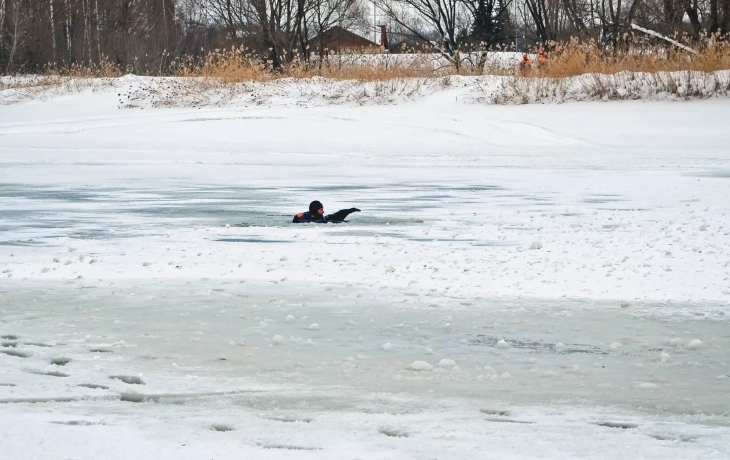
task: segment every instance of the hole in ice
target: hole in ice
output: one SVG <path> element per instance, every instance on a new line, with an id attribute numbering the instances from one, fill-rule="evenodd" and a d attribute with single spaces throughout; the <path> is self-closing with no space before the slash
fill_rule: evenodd
<path id="1" fill-rule="evenodd" d="M 109 388 L 108 386 L 95 384 L 80 384 L 77 386 L 81 387 L 93 389 L 99 389 L 108 390 Z"/>
<path id="2" fill-rule="evenodd" d="M 58 377 L 69 377 L 69 374 L 64 373 L 56 371 L 51 371 L 49 372 L 37 370 L 26 370 L 25 372 L 32 374 L 39 375 Z"/>
<path id="3" fill-rule="evenodd" d="M 539 342 L 535 341 L 530 342 L 512 338 L 508 340 L 510 347 L 514 348 L 532 350 L 539 352 L 572 354 L 571 353 L 599 354 L 604 355 L 608 353 L 595 346 L 580 344 L 562 344 L 556 348 L 556 343 Z M 482 334 L 477 334 L 477 337 L 469 340 L 470 344 L 474 345 L 492 347 L 498 347 L 498 342 L 504 338 Z"/>
<path id="4" fill-rule="evenodd" d="M 32 356 L 32 353 L 13 349 L 10 349 L 6 350 L 0 350 L 0 354 L 1 353 L 12 356 L 22 358 L 27 358 Z"/>
<path id="5" fill-rule="evenodd" d="M 92 422 L 80 420 L 74 420 L 70 421 L 52 421 L 51 423 L 62 425 L 73 426 L 88 426 L 101 425 L 105 425 L 105 423 L 101 422 Z"/>
<path id="6" fill-rule="evenodd" d="M 721 169 L 717 168 L 719 169 L 714 169 L 701 172 L 693 174 L 682 174 L 695 177 L 705 177 L 726 178 L 730 178 L 730 169 Z M 680 200 L 680 202 L 688 202 L 691 200 Z"/>
<path id="7" fill-rule="evenodd" d="M 64 366 L 70 362 L 71 362 L 71 358 L 62 357 L 58 357 L 60 358 L 55 358 L 51 359 L 51 364 L 59 366 Z"/>
<path id="8" fill-rule="evenodd" d="M 596 423 L 596 425 L 604 427 L 624 429 L 633 429 L 638 427 L 638 425 L 633 423 L 627 422 L 620 422 L 607 421 L 601 422 Z"/>
<path id="9" fill-rule="evenodd" d="M 409 434 L 403 430 L 391 428 L 381 428 L 379 431 L 380 433 L 385 435 L 389 437 L 401 437 L 408 438 Z"/>
<path id="10" fill-rule="evenodd" d="M 159 359 L 158 357 L 150 355 L 141 355 L 137 356 L 137 358 L 145 360 L 155 360 Z"/>
<path id="11" fill-rule="evenodd" d="M 697 439 L 695 437 L 682 435 L 677 436 L 673 436 L 668 434 L 648 434 L 648 436 L 661 441 L 668 441 L 689 442 L 693 442 Z"/>
<path id="12" fill-rule="evenodd" d="M 9 334 L 5 335 L 1 335 L 0 337 L 1 339 L 12 340 L 18 340 L 19 337 L 16 335 Z"/>
<path id="13" fill-rule="evenodd" d="M 8 347 L 17 348 L 18 343 L 16 342 L 2 342 L 0 345 L 3 347 Z"/>
<path id="14" fill-rule="evenodd" d="M 108 377 L 111 379 L 119 380 L 127 384 L 143 385 L 145 384 L 141 378 L 137 376 L 123 375 L 113 375 Z"/>
<path id="15" fill-rule="evenodd" d="M 636 207 L 638 208 L 597 208 L 597 209 L 610 211 L 627 212 L 634 212 L 649 211 L 652 209 L 650 208 L 640 208 Z"/>
<path id="16" fill-rule="evenodd" d="M 511 411 L 507 410 L 494 409 L 490 409 L 486 408 L 488 409 L 480 409 L 480 413 L 481 412 L 488 415 L 505 416 L 509 416 L 511 413 Z"/>
<path id="17" fill-rule="evenodd" d="M 0 399 L 0 404 L 17 404 L 26 403 L 31 404 L 54 403 L 62 403 L 75 402 L 80 400 L 80 398 L 74 397 L 50 397 L 46 398 L 40 397 L 42 398 L 20 398 L 4 399 Z"/>
<path id="18" fill-rule="evenodd" d="M 484 419 L 485 421 L 492 422 L 506 423 L 521 424 L 534 424 L 534 422 L 530 421 L 525 421 L 521 420 L 511 419 L 499 417 L 489 417 Z"/>
<path id="19" fill-rule="evenodd" d="M 584 203 L 597 204 L 604 204 L 608 203 L 626 201 L 625 199 L 614 197 L 607 195 L 596 195 L 595 194 L 596 198 L 587 198 L 583 200 Z"/>
<path id="20" fill-rule="evenodd" d="M 45 348 L 52 347 L 52 345 L 47 344 L 43 343 L 33 342 L 27 342 L 24 344 L 31 346 L 43 347 Z"/>
<path id="21" fill-rule="evenodd" d="M 274 449 L 291 450 L 314 451 L 322 450 L 321 448 L 311 447 L 297 446 L 287 445 L 259 445 L 264 449 Z"/>
<path id="22" fill-rule="evenodd" d="M 291 241 L 283 240 L 258 239 L 253 238 L 220 238 L 213 241 L 223 242 L 242 243 L 291 243 Z"/>
<path id="23" fill-rule="evenodd" d="M 214 424 L 211 426 L 211 430 L 219 432 L 226 432 L 233 431 L 236 429 L 229 425 L 223 424 Z"/>
<path id="24" fill-rule="evenodd" d="M 160 398 L 157 396 L 152 396 L 136 393 L 122 393 L 120 396 L 120 400 L 126 402 L 142 403 L 143 402 L 157 402 Z"/>
<path id="25" fill-rule="evenodd" d="M 112 351 L 107 349 L 101 348 L 92 348 L 88 350 L 93 353 L 112 353 Z"/>
<path id="26" fill-rule="evenodd" d="M 264 417 L 265 419 L 286 423 L 293 423 L 297 422 L 310 423 L 314 420 L 310 418 L 291 416 L 293 417 L 287 417 L 283 416 L 281 417 Z"/>

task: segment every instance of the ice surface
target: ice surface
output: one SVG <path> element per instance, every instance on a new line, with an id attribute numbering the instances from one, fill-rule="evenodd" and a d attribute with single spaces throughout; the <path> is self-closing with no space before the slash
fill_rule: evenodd
<path id="1" fill-rule="evenodd" d="M 157 423 L 185 408 L 191 429 L 219 423 L 230 427 L 251 426 L 245 417 L 281 416 L 317 419 L 313 433 L 331 429 L 325 420 L 341 420 L 340 413 L 386 429 L 408 432 L 412 450 L 439 433 L 459 431 L 478 447 L 483 441 L 465 427 L 479 417 L 470 410 L 504 406 L 514 412 L 510 419 L 487 422 L 509 425 L 528 423 L 554 427 L 557 445 L 561 426 L 572 426 L 593 437 L 592 423 L 635 421 L 637 435 L 656 434 L 670 439 L 693 438 L 693 449 L 714 459 L 712 441 L 722 435 L 729 410 L 726 381 L 715 376 L 728 372 L 726 351 L 730 343 L 725 322 L 632 314 L 610 304 L 593 303 L 589 309 L 574 301 L 553 302 L 522 300 L 476 302 L 468 307 L 453 299 L 438 308 L 400 303 L 408 297 L 397 292 L 300 286 L 283 294 L 277 286 L 220 281 L 168 282 L 130 286 L 72 285 L 25 282 L 25 287 L 3 293 L 2 329 L 17 335 L 17 350 L 34 350 L 29 358 L 4 358 L 0 382 L 14 386 L 0 386 L 0 403 L 17 402 L 5 409 L 35 425 L 67 419 L 134 427 L 141 417 L 163 432 Z M 705 337 L 705 347 L 697 351 L 667 344 L 667 337 Z M 295 306 L 301 315 L 318 321 L 321 331 L 281 320 Z M 49 416 L 22 401 L 67 401 Z M 71 360 L 63 367 L 64 378 L 52 377 L 51 358 L 62 354 Z M 424 423 L 443 412 L 451 418 L 424 431 Z M 378 353 L 386 336 L 399 339 L 390 353 Z M 659 458 L 669 452 L 655 445 L 646 446 L 648 458 Z M 672 361 L 657 360 L 659 349 L 672 351 Z M 306 446 L 333 449 L 312 437 Z M 136 401 L 153 404 L 135 409 L 122 404 Z M 625 346 L 612 352 L 609 345 L 618 337 Z M 447 358 L 433 359 L 427 353 L 426 345 Z M 246 347 L 230 347 L 230 337 L 246 342 Z M 257 319 L 266 317 L 272 322 L 263 332 Z M 276 436 L 293 436 L 289 428 L 281 427 Z M 503 436 L 526 436 L 511 428 Z M 512 347 L 498 348 L 502 336 Z M 53 344 L 49 347 L 33 347 L 36 342 Z M 396 311 L 384 298 L 401 306 Z"/>
<path id="2" fill-rule="evenodd" d="M 78 383 L 129 384 L 143 383 L 153 391 L 164 391 L 171 376 L 183 377 L 181 392 L 190 376 L 201 379 L 235 378 L 256 375 L 267 383 L 285 384 L 293 380 L 319 385 L 340 384 L 359 386 L 365 391 L 388 391 L 422 389 L 478 395 L 486 390 L 478 377 L 486 368 L 499 375 L 507 372 L 521 385 L 499 388 L 498 395 L 532 403 L 566 400 L 592 400 L 596 403 L 651 408 L 664 412 L 722 414 L 730 410 L 727 400 L 718 400 L 715 391 L 722 392 L 724 387 L 712 379 L 726 370 L 726 351 L 730 345 L 725 322 L 702 319 L 679 321 L 658 316 L 636 316 L 607 304 L 593 303 L 589 309 L 574 300 L 552 303 L 531 300 L 483 301 L 466 306 L 452 299 L 439 308 L 416 306 L 398 292 L 300 286 L 288 295 L 273 286 L 217 282 L 139 284 L 134 288 L 90 284 L 79 286 L 37 284 L 26 281 L 23 289 L 3 293 L 4 309 L 2 328 L 18 335 L 17 348 L 2 347 L 24 355 L 7 357 L 10 370 L 2 382 L 23 383 L 25 369 L 54 370 L 51 361 L 62 354 L 68 361 L 62 368 L 73 379 L 57 389 L 64 395 L 87 394 L 77 388 Z M 425 361 L 443 368 L 460 367 L 457 374 L 440 374 L 432 380 L 410 379 L 401 370 L 414 361 Z M 322 330 L 311 330 L 298 323 L 274 321 L 262 331 L 258 317 L 281 317 L 296 304 L 301 314 L 318 321 Z M 666 337 L 703 337 L 707 340 L 701 350 L 668 345 Z M 653 394 L 637 394 L 627 389 L 644 382 L 654 382 L 661 388 Z M 397 338 L 397 345 L 387 353 L 378 353 L 386 337 Z M 15 394 L 29 395 L 27 389 L 12 387 L 2 390 L 9 397 Z M 560 379 L 548 383 L 537 377 L 549 370 Z M 611 384 L 615 391 L 596 391 L 597 384 Z M 382 302 L 384 295 L 400 306 L 397 310 Z M 159 373 L 165 383 L 157 388 L 152 376 Z M 429 359 L 428 349 L 449 358 Z M 658 360 L 660 353 L 672 352 L 672 360 Z M 54 344 L 50 347 L 33 346 L 38 341 Z M 231 339 L 246 346 L 230 347 Z M 510 343 L 510 348 L 499 347 L 503 339 Z M 442 327 L 446 318 L 450 321 L 448 328 Z M 315 346 L 304 345 L 309 338 Z"/>
<path id="3" fill-rule="evenodd" d="M 0 458 L 137 458 L 142 451 L 149 458 L 472 458 L 486 452 L 497 458 L 569 458 L 727 459 L 730 454 L 728 375 L 730 268 L 728 101 L 486 107 L 459 105 L 446 93 L 393 107 L 241 108 L 195 110 L 116 110 L 116 95 L 102 91 L 0 108 Z M 313 199 L 324 201 L 327 212 L 354 205 L 363 210 L 341 225 L 303 226 L 289 223 Z"/>
<path id="4" fill-rule="evenodd" d="M 407 368 L 409 370 L 418 372 L 427 371 L 431 371 L 433 370 L 433 366 L 429 363 L 425 361 L 418 360 L 411 363 Z"/>

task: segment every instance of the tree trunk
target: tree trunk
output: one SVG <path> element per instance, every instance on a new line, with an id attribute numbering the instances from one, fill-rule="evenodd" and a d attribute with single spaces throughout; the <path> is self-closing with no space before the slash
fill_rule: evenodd
<path id="1" fill-rule="evenodd" d="M 302 19 L 302 27 L 300 31 L 300 35 L 299 36 L 301 45 L 303 52 L 303 58 L 308 65 L 310 62 L 311 54 L 308 43 L 308 25 L 306 15 Z"/>
<path id="2" fill-rule="evenodd" d="M 167 25 L 168 27 L 167 21 L 166 0 L 159 0 L 161 3 L 162 9 L 163 29 L 164 35 L 163 39 L 164 47 L 165 51 L 168 47 L 168 34 Z"/>
<path id="3" fill-rule="evenodd" d="M 20 18 L 19 11 L 18 0 L 15 0 L 12 7 L 13 19 L 12 21 L 13 25 L 13 30 L 9 32 L 12 42 L 9 55 L 6 69 L 6 73 L 10 73 L 13 65 L 14 58 L 20 39 L 19 34 L 21 34 L 19 24 Z"/>
<path id="4" fill-rule="evenodd" d="M 710 18 L 710 27 L 709 29 L 711 33 L 716 33 L 719 29 L 720 25 L 719 21 L 718 0 L 710 0 L 709 8 L 710 8 L 709 14 Z"/>
<path id="5" fill-rule="evenodd" d="M 485 50 L 480 53 L 480 57 L 477 66 L 477 73 L 478 75 L 482 75 L 484 71 L 484 68 L 486 65 L 488 54 L 489 53 Z"/>
<path id="6" fill-rule="evenodd" d="M 57 44 L 56 46 L 55 22 L 54 11 L 53 0 L 49 0 L 50 18 L 50 30 L 52 42 L 52 57 L 51 61 L 54 68 L 56 64 L 56 52 Z"/>
<path id="7" fill-rule="evenodd" d="M 66 39 L 67 53 L 69 64 L 73 61 L 72 39 L 71 22 L 71 13 L 68 0 L 65 0 L 65 21 Z"/>
<path id="8" fill-rule="evenodd" d="M 590 36 L 591 34 L 588 30 L 588 28 L 585 23 L 582 16 L 578 14 L 576 6 L 573 0 L 563 0 L 564 8 L 571 22 L 577 31 L 584 34 L 586 36 Z"/>
<path id="9" fill-rule="evenodd" d="M 721 0 L 721 7 L 720 9 L 722 13 L 721 18 L 719 22 L 719 26 L 718 31 L 722 34 L 730 34 L 730 0 Z"/>
<path id="10" fill-rule="evenodd" d="M 89 21 L 87 3 L 88 0 L 82 0 L 83 15 L 84 21 L 83 37 L 82 44 L 82 55 L 86 55 L 84 59 L 89 59 L 85 62 L 91 64 L 90 40 L 89 27 Z"/>
<path id="11" fill-rule="evenodd" d="M 0 0 L 0 41 L 4 35 L 5 22 L 6 0 Z"/>
<path id="12" fill-rule="evenodd" d="M 231 36 L 235 43 L 237 40 L 237 33 L 235 25 L 233 19 L 233 15 L 232 10 L 233 8 L 231 0 L 226 0 L 227 25 Z"/>
<path id="13" fill-rule="evenodd" d="M 685 0 L 684 4 L 684 8 L 687 15 L 693 28 L 695 38 L 698 37 L 702 29 L 702 26 L 699 20 L 699 17 L 697 9 L 697 4 L 691 0 Z"/>
<path id="14" fill-rule="evenodd" d="M 95 0 L 95 13 L 96 25 L 97 47 L 97 51 L 99 62 L 100 64 L 102 61 L 101 47 L 100 40 L 100 28 L 99 24 L 100 20 L 99 15 L 98 0 Z"/>

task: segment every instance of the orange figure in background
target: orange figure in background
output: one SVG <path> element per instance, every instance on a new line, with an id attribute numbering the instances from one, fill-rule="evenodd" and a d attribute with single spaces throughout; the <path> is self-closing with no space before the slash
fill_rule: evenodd
<path id="1" fill-rule="evenodd" d="M 531 61 L 529 58 L 527 53 L 523 53 L 523 57 L 522 60 L 519 65 L 520 66 L 520 70 L 521 72 L 525 72 L 531 69 Z"/>
<path id="2" fill-rule="evenodd" d="M 544 70 L 547 66 L 548 59 L 548 55 L 547 52 L 543 46 L 539 47 L 538 55 L 537 60 L 538 58 L 538 66 L 539 68 Z"/>

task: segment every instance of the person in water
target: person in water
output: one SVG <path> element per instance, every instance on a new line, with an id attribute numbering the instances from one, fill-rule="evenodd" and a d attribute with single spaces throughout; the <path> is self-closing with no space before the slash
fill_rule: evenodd
<path id="1" fill-rule="evenodd" d="M 350 214 L 356 212 L 360 212 L 360 210 L 356 208 L 343 209 L 333 214 L 325 215 L 323 206 L 321 202 L 315 200 L 309 204 L 309 211 L 297 214 L 293 219 L 293 223 L 317 223 L 342 222 Z"/>

